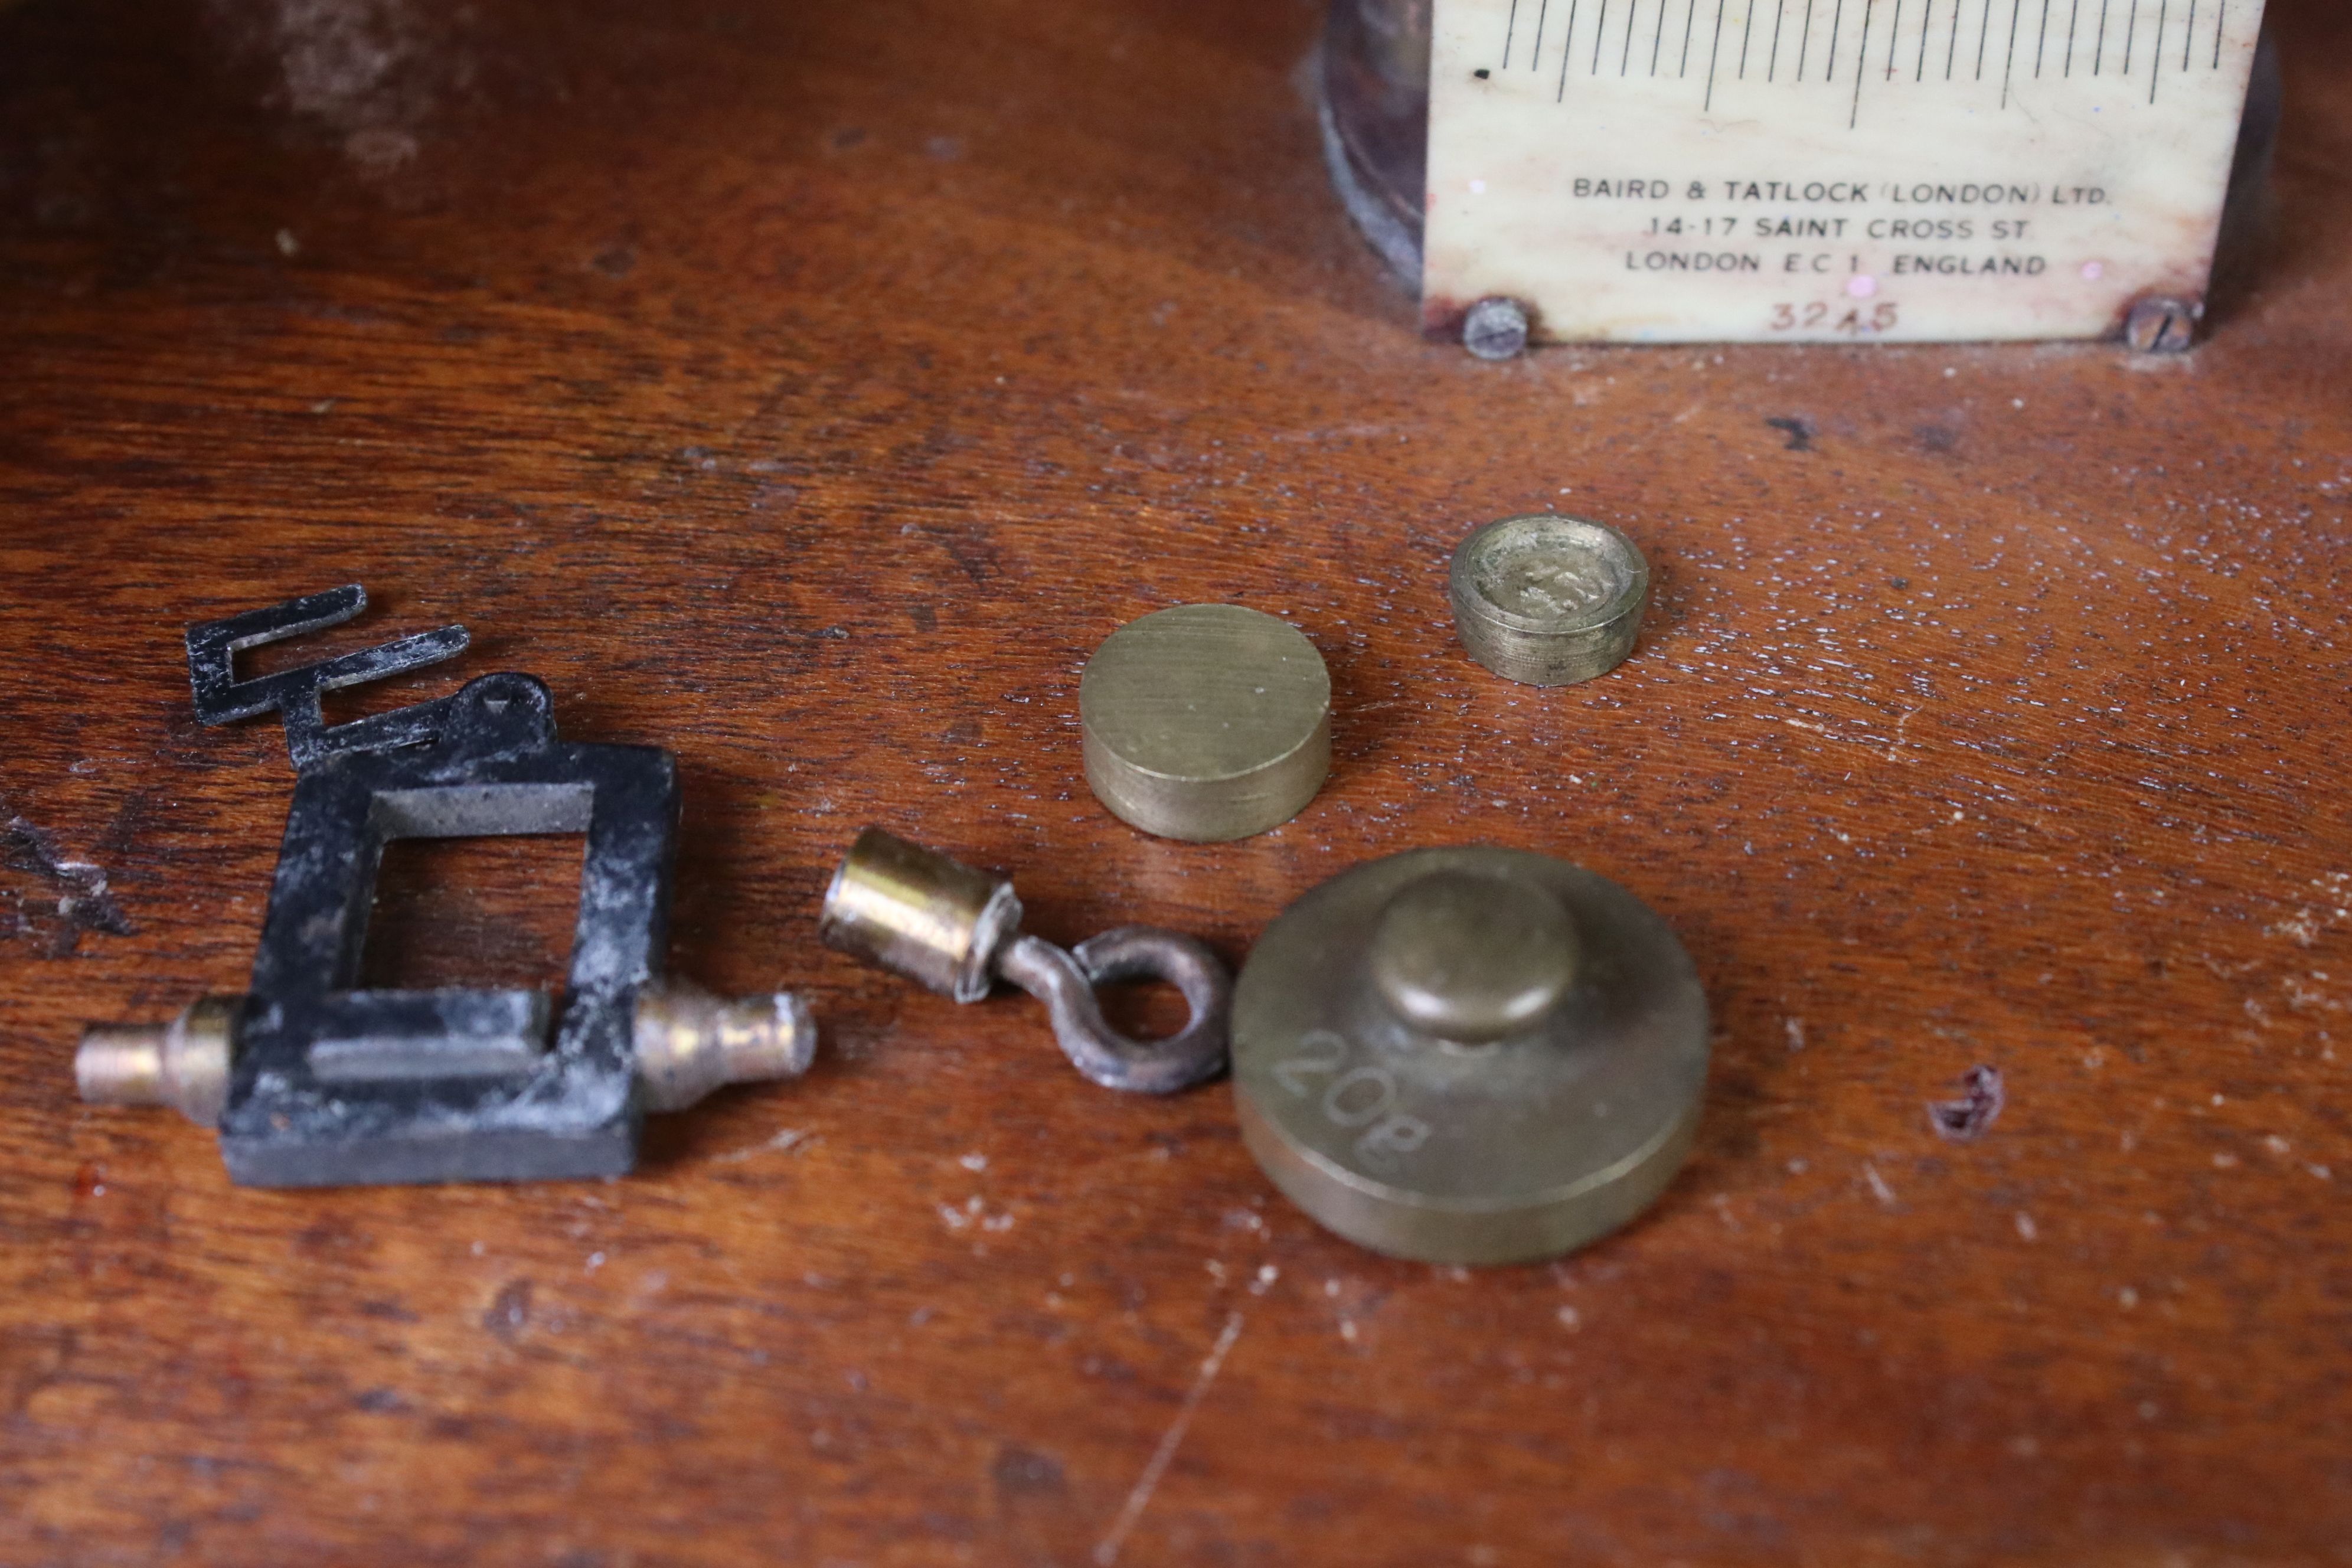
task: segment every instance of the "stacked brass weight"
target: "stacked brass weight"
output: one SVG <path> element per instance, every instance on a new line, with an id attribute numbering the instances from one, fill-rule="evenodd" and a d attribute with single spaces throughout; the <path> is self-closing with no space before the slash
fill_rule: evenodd
<path id="1" fill-rule="evenodd" d="M 1501 1264 L 1558 1256 L 1622 1225 L 1660 1195 L 1686 1154 L 1696 1124 L 1709 1054 L 1708 1008 L 1688 954 L 1660 918 L 1613 881 L 1552 858 L 1496 847 L 1412 850 L 1357 868 L 1313 889 L 1278 918 L 1253 952 L 1236 984 L 1232 1046 L 1237 1104 L 1245 1143 L 1280 1190 L 1329 1229 L 1373 1251 L 1446 1264 Z"/>

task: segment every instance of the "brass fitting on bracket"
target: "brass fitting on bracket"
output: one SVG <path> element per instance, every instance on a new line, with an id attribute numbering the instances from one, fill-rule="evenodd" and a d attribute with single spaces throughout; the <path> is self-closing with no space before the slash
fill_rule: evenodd
<path id="1" fill-rule="evenodd" d="M 91 1104 L 173 1108 L 206 1129 L 217 1126 L 226 1100 L 237 1016 L 246 998 L 211 995 L 194 1003 L 165 1026 L 92 1025 L 84 1030 L 74 1061 L 80 1099 Z"/>
<path id="2" fill-rule="evenodd" d="M 673 983 L 640 991 L 634 1014 L 633 1043 L 637 1078 L 646 1110 L 659 1112 L 686 1110 L 725 1085 L 798 1078 L 813 1064 L 819 1035 L 806 1002 L 789 992 L 725 1001 L 688 984 Z M 212 996 L 199 1000 L 166 1025 L 93 1025 L 86 1028 L 76 1055 L 77 1085 L 82 1100 L 92 1104 L 174 1108 L 202 1127 L 217 1128 L 225 1106 L 244 997 Z M 527 1067 L 536 1053 L 519 1058 Z"/>
<path id="3" fill-rule="evenodd" d="M 789 992 L 728 1001 L 687 985 L 673 983 L 640 992 L 635 1015 L 634 1037 L 637 1075 L 647 1110 L 658 1112 L 685 1110 L 724 1085 L 798 1078 L 813 1065 L 818 1032 L 807 1003 Z"/>

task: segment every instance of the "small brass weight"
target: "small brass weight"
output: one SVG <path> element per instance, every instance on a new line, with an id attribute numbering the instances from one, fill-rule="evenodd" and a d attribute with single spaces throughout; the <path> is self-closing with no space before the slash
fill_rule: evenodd
<path id="1" fill-rule="evenodd" d="M 1201 942 L 1174 932 L 1138 925 L 1115 929 L 1067 951 L 1020 931 L 1023 907 L 1010 880 L 979 871 L 875 826 L 862 833 L 835 873 L 820 914 L 820 938 L 827 944 L 963 1003 L 980 1002 L 1001 977 L 1045 1003 L 1058 1044 L 1082 1074 L 1108 1089 L 1161 1094 L 1181 1090 L 1222 1072 L 1226 1061 L 1231 982 L 1223 964 Z M 1108 1026 L 1095 994 L 1097 986 L 1150 978 L 1171 984 L 1183 994 L 1192 1013 L 1185 1029 L 1162 1042 L 1135 1042 Z"/>

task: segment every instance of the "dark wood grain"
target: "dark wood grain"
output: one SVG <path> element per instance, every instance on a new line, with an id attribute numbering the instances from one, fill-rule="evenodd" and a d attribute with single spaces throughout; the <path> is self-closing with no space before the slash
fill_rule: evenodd
<path id="1" fill-rule="evenodd" d="M 0 1560 L 11 1563 L 1087 1563 L 2208 1565 L 2352 1563 L 2352 27 L 2333 5 L 2280 0 L 2290 100 L 2272 235 L 2210 344 L 2175 363 L 2097 347 L 1557 352 L 1498 368 L 1426 343 L 1327 193 L 1296 71 L 1318 25 L 1307 0 L 198 4 L 28 0 L 0 11 Z M 174 1117 L 81 1108 L 68 1069 L 81 1020 L 155 1016 L 244 979 L 290 781 L 275 726 L 204 731 L 190 716 L 179 625 L 355 579 L 378 605 L 329 647 L 462 619 L 475 652 L 352 706 L 407 701 L 499 667 L 547 677 L 569 734 L 673 747 L 688 795 L 673 969 L 718 989 L 806 988 L 828 1032 L 817 1071 L 658 1121 L 641 1173 L 609 1184 L 277 1194 L 231 1189 L 209 1138 Z M 1399 847 L 1483 839 L 1563 853 L 1624 882 L 1672 919 L 1698 960 L 1721 1026 L 1699 1152 L 1654 1215 L 1563 1265 L 1465 1274 L 1381 1261 L 1326 1236 L 1273 1195 L 1237 1142 L 1228 1087 L 1145 1103 L 1077 1080 L 1018 998 L 962 1010 L 815 949 L 811 915 L 835 855 L 868 821 L 1016 873 L 1043 933 L 1068 940 L 1131 918 L 1201 931 L 1237 962 L 1272 915 L 1326 874 Z M 1334 669 L 1340 754 L 1327 794 L 1279 833 L 1217 848 L 1142 839 L 1094 805 L 1079 773 L 1075 671 L 1123 619 L 1199 598 L 1254 604 L 1304 626 Z M 1444 555 L 1478 521 L 1559 504 L 1632 531 L 1659 574 L 1643 647 L 1609 680 L 1538 694 L 1471 667 L 1445 630 Z M 418 908 L 528 954 L 529 859 L 416 878 Z M 2007 1111 L 1979 1142 L 1940 1141 L 1924 1108 L 1979 1062 L 2007 1076 Z"/>

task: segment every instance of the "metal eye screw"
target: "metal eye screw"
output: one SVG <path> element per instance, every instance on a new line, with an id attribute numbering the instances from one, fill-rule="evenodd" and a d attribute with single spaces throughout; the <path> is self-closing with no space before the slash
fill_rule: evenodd
<path id="1" fill-rule="evenodd" d="M 1141 926 L 1118 927 L 1067 951 L 1019 931 L 1022 907 L 1010 881 L 983 873 L 876 827 L 862 833 L 835 876 L 819 921 L 824 942 L 964 1003 L 984 998 L 993 979 L 1003 978 L 1045 1004 L 1060 1047 L 1083 1075 L 1107 1089 L 1160 1094 L 1174 1092 L 1214 1076 L 1225 1067 L 1231 997 L 1229 973 L 1205 944 L 1179 933 Z M 1102 985 L 1148 978 L 1172 984 L 1184 995 L 1192 1014 L 1184 1030 L 1160 1042 L 1137 1042 L 1109 1027 L 1096 995 Z"/>

